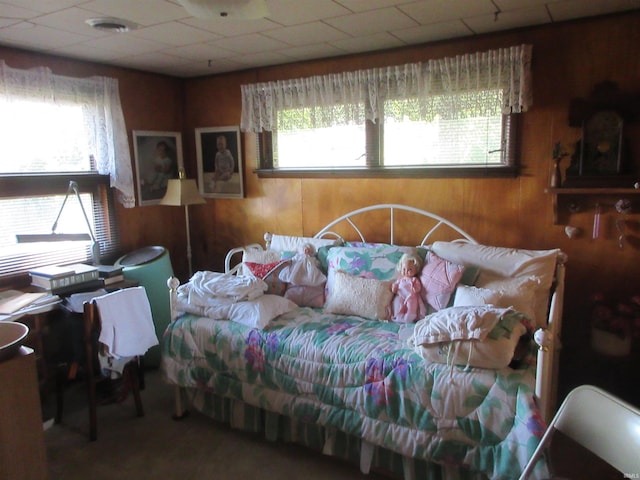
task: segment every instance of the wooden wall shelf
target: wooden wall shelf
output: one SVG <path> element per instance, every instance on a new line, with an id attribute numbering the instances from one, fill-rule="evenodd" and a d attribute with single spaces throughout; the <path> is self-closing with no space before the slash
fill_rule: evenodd
<path id="1" fill-rule="evenodd" d="M 615 208 L 615 203 L 621 199 L 628 199 L 632 201 L 632 212 L 638 212 L 638 198 L 633 197 L 640 197 L 640 189 L 626 188 L 550 188 L 545 191 L 552 195 L 553 211 L 553 218 L 554 224 L 567 224 L 568 217 L 575 211 L 583 211 L 594 207 L 598 204 L 608 207 Z"/>

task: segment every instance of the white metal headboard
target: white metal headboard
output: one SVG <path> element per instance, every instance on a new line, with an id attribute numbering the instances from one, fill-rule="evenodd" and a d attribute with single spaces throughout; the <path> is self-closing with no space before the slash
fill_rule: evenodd
<path id="1" fill-rule="evenodd" d="M 360 214 L 371 211 L 388 209 L 390 216 L 390 244 L 395 244 L 395 211 L 399 210 L 411 212 L 429 218 L 433 219 L 436 223 L 425 235 L 419 245 L 425 245 L 434 232 L 443 226 L 447 226 L 459 234 L 466 240 L 471 243 L 477 244 L 478 243 L 473 237 L 456 225 L 440 216 L 431 212 L 413 207 L 399 204 L 378 204 L 352 211 L 338 218 L 331 222 L 319 231 L 314 237 L 320 238 L 328 234 L 336 234 L 329 229 L 345 221 L 350 224 L 362 242 L 366 241 L 364 236 L 352 218 Z"/>

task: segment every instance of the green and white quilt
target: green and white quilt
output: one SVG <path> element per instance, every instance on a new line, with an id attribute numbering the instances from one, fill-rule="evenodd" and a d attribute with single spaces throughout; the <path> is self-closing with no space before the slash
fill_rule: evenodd
<path id="1" fill-rule="evenodd" d="M 350 434 L 401 455 L 446 465 L 457 465 L 500 479 L 517 478 L 538 443 L 544 429 L 533 395 L 535 368 L 529 364 L 518 370 L 507 368 L 499 370 L 460 367 L 425 361 L 404 339 L 414 326 L 366 320 L 355 316 L 333 315 L 309 308 L 299 308 L 279 316 L 263 329 L 253 329 L 238 323 L 185 314 L 169 326 L 162 341 L 164 373 L 170 382 L 180 386 L 204 390 L 276 413 Z"/>

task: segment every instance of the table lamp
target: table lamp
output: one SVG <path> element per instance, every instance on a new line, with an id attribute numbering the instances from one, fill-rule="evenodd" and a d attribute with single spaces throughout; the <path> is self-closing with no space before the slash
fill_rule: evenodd
<path id="1" fill-rule="evenodd" d="M 193 275 L 189 219 L 188 207 L 189 205 L 206 203 L 204 199 L 200 194 L 195 180 L 186 178 L 184 170 L 180 169 L 178 179 L 169 179 L 167 186 L 167 190 L 164 197 L 160 201 L 160 205 L 175 206 L 184 206 L 185 210 L 187 245 L 187 253 L 189 272 L 189 277 Z"/>

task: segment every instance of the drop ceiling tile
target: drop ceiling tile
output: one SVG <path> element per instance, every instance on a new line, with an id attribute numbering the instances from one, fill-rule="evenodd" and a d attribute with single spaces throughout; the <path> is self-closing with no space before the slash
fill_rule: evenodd
<path id="1" fill-rule="evenodd" d="M 175 67 L 192 62 L 190 60 L 177 57 L 160 52 L 150 52 L 144 54 L 121 57 L 118 61 L 121 65 L 128 66 L 132 68 L 143 67 L 167 67 L 165 68 Z"/>
<path id="2" fill-rule="evenodd" d="M 229 50 L 223 49 L 218 46 L 214 46 L 208 43 L 203 43 L 201 44 L 195 44 L 182 47 L 164 49 L 163 51 L 169 54 L 185 58 L 194 61 L 205 61 L 211 59 L 228 58 L 238 54 Z"/>
<path id="3" fill-rule="evenodd" d="M 398 38 L 408 44 L 418 44 L 446 39 L 457 38 L 471 35 L 474 33 L 460 20 L 454 21 L 442 22 L 410 28 L 409 29 L 395 30 L 390 33 Z"/>
<path id="4" fill-rule="evenodd" d="M 86 21 L 91 18 L 95 18 L 95 13 L 76 7 L 71 7 L 51 13 L 43 15 L 33 20 L 34 23 L 69 32 L 76 33 L 92 37 L 98 37 L 108 35 L 108 33 L 91 27 Z"/>
<path id="5" fill-rule="evenodd" d="M 267 18 L 281 25 L 289 26 L 304 23 L 350 14 L 350 11 L 331 0 L 315 0 L 311 1 L 291 0 L 277 0 L 275 1 L 268 1 L 269 14 Z"/>
<path id="6" fill-rule="evenodd" d="M 19 5 L 15 5 L 8 3 L 0 2 L 0 26 L 6 24 L 14 24 L 24 20 L 26 20 L 42 15 L 40 11 L 33 9 L 25 8 Z"/>
<path id="7" fill-rule="evenodd" d="M 32 28 L 22 28 L 19 23 L 15 28 L 11 26 L 0 29 L 0 42 L 3 43 L 20 47 L 33 48 L 38 51 L 42 51 L 82 42 L 90 38 L 86 36 L 81 35 L 50 28 L 45 26 L 36 25 Z"/>
<path id="8" fill-rule="evenodd" d="M 190 17 L 190 16 L 183 7 L 164 0 L 93 0 L 86 3 L 82 3 L 82 8 L 95 12 L 104 16 L 110 16 L 132 21 L 141 25 L 147 26 L 179 19 Z"/>
<path id="9" fill-rule="evenodd" d="M 232 60 L 245 65 L 248 67 L 255 67 L 269 65 L 276 65 L 290 62 L 290 58 L 276 52 L 263 52 L 259 53 L 240 55 L 232 58 Z"/>
<path id="10" fill-rule="evenodd" d="M 349 38 L 348 35 L 322 22 L 314 22 L 306 24 L 286 27 L 269 31 L 262 33 L 267 36 L 291 45 L 300 46 L 316 43 L 327 42 Z"/>
<path id="11" fill-rule="evenodd" d="M 138 54 L 155 51 L 166 48 L 167 44 L 160 44 L 144 39 L 133 37 L 125 33 L 115 33 L 108 36 L 86 41 L 86 45 L 102 49 L 108 49 L 130 55 Z"/>
<path id="12" fill-rule="evenodd" d="M 456 20 L 472 16 L 476 16 L 495 12 L 496 8 L 490 0 L 425 0 L 427 1 L 415 2 L 397 7 L 420 24 L 424 25 L 439 22 Z"/>
<path id="13" fill-rule="evenodd" d="M 173 68 L 157 68 L 156 71 L 163 74 L 181 77 L 185 78 L 201 76 L 205 76 L 233 71 L 237 70 L 246 69 L 246 65 L 245 65 L 230 61 L 224 60 L 222 61 L 212 62 L 210 66 L 207 62 L 194 62 L 180 65 L 179 67 Z"/>
<path id="14" fill-rule="evenodd" d="M 549 15 L 545 7 L 541 5 L 534 7 L 502 12 L 498 14 L 497 19 L 494 14 L 472 17 L 464 19 L 465 23 L 476 33 L 484 33 L 521 27 L 543 24 L 550 21 Z"/>
<path id="15" fill-rule="evenodd" d="M 387 8 L 348 15 L 326 20 L 327 23 L 354 37 L 366 36 L 381 32 L 417 26 L 417 23 L 395 8 Z"/>
<path id="16" fill-rule="evenodd" d="M 385 32 L 373 35 L 354 38 L 335 42 L 331 42 L 331 44 L 350 53 L 355 53 L 380 50 L 397 47 L 404 45 L 402 41 Z"/>
<path id="17" fill-rule="evenodd" d="M 337 3 L 354 12 L 360 12 L 377 9 L 395 6 L 397 5 L 409 3 L 411 0 L 335 0 Z"/>
<path id="18" fill-rule="evenodd" d="M 272 51 L 288 47 L 290 45 L 268 37 L 258 34 L 251 34 L 237 37 L 225 38 L 208 43 L 215 47 L 219 47 L 224 49 L 243 54 L 248 54 Z"/>
<path id="19" fill-rule="evenodd" d="M 74 0 L 3 0 L 3 4 L 13 5 L 19 7 L 43 13 L 53 12 L 59 10 L 61 10 L 79 3 L 83 3 L 82 1 Z M 2 9 L 4 13 L 4 5 Z"/>
<path id="20" fill-rule="evenodd" d="M 58 49 L 53 49 L 48 52 L 58 55 L 62 55 L 89 61 L 100 62 L 111 61 L 122 57 L 124 53 L 110 50 L 101 49 L 89 46 L 83 43 L 68 46 Z"/>
<path id="21" fill-rule="evenodd" d="M 194 27 L 177 22 L 171 22 L 169 23 L 161 24 L 148 27 L 140 28 L 131 32 L 131 36 L 142 38 L 152 41 L 168 44 L 175 46 L 181 46 L 209 41 L 213 38 L 210 33 Z"/>
<path id="22" fill-rule="evenodd" d="M 636 0 L 594 0 L 587 2 L 580 0 L 571 0 L 565 1 L 551 2 L 547 5 L 554 21 L 562 21 L 604 14 L 632 9 L 640 8 L 640 1 Z"/>
<path id="23" fill-rule="evenodd" d="M 335 46 L 325 43 L 319 43 L 321 44 L 303 45 L 305 46 L 294 47 L 278 50 L 279 53 L 296 60 L 307 60 L 317 58 L 323 58 L 337 56 L 346 54 L 347 52 Z"/>
<path id="24" fill-rule="evenodd" d="M 206 75 L 210 74 L 226 72 L 243 69 L 247 68 L 245 64 L 240 63 L 231 59 L 218 59 L 211 62 L 201 62 L 194 64 L 190 64 L 185 67 L 190 68 L 198 68 L 202 75 Z"/>
<path id="25" fill-rule="evenodd" d="M 179 22 L 205 30 L 212 33 L 217 37 L 228 36 L 237 36 L 260 32 L 280 27 L 281 26 L 267 19 L 238 20 L 228 19 L 199 19 L 194 17 L 181 20 Z"/>
<path id="26" fill-rule="evenodd" d="M 512 10 L 540 5 L 543 5 L 549 2 L 549 0 L 494 0 L 494 2 L 501 11 L 505 11 Z M 601 1 L 603 0 L 589 0 L 593 2 Z"/>
<path id="27" fill-rule="evenodd" d="M 218 18 L 209 20 L 192 18 L 177 0 L 0 0 L 0 15 L 19 19 L 0 18 L 0 44 L 117 65 L 122 57 L 127 57 L 126 66 L 133 67 L 137 56 L 141 69 L 180 76 L 204 75 L 278 63 L 330 57 L 348 53 L 385 49 L 407 44 L 416 44 L 465 36 L 478 32 L 487 32 L 586 17 L 640 8 L 639 0 L 268 0 L 269 18 L 244 21 Z M 85 23 L 86 18 L 118 16 L 141 25 L 141 29 L 125 34 L 112 33 L 88 28 Z M 168 65 L 172 57 L 178 57 L 174 66 Z M 498 21 L 494 22 L 494 12 L 499 9 Z"/>

